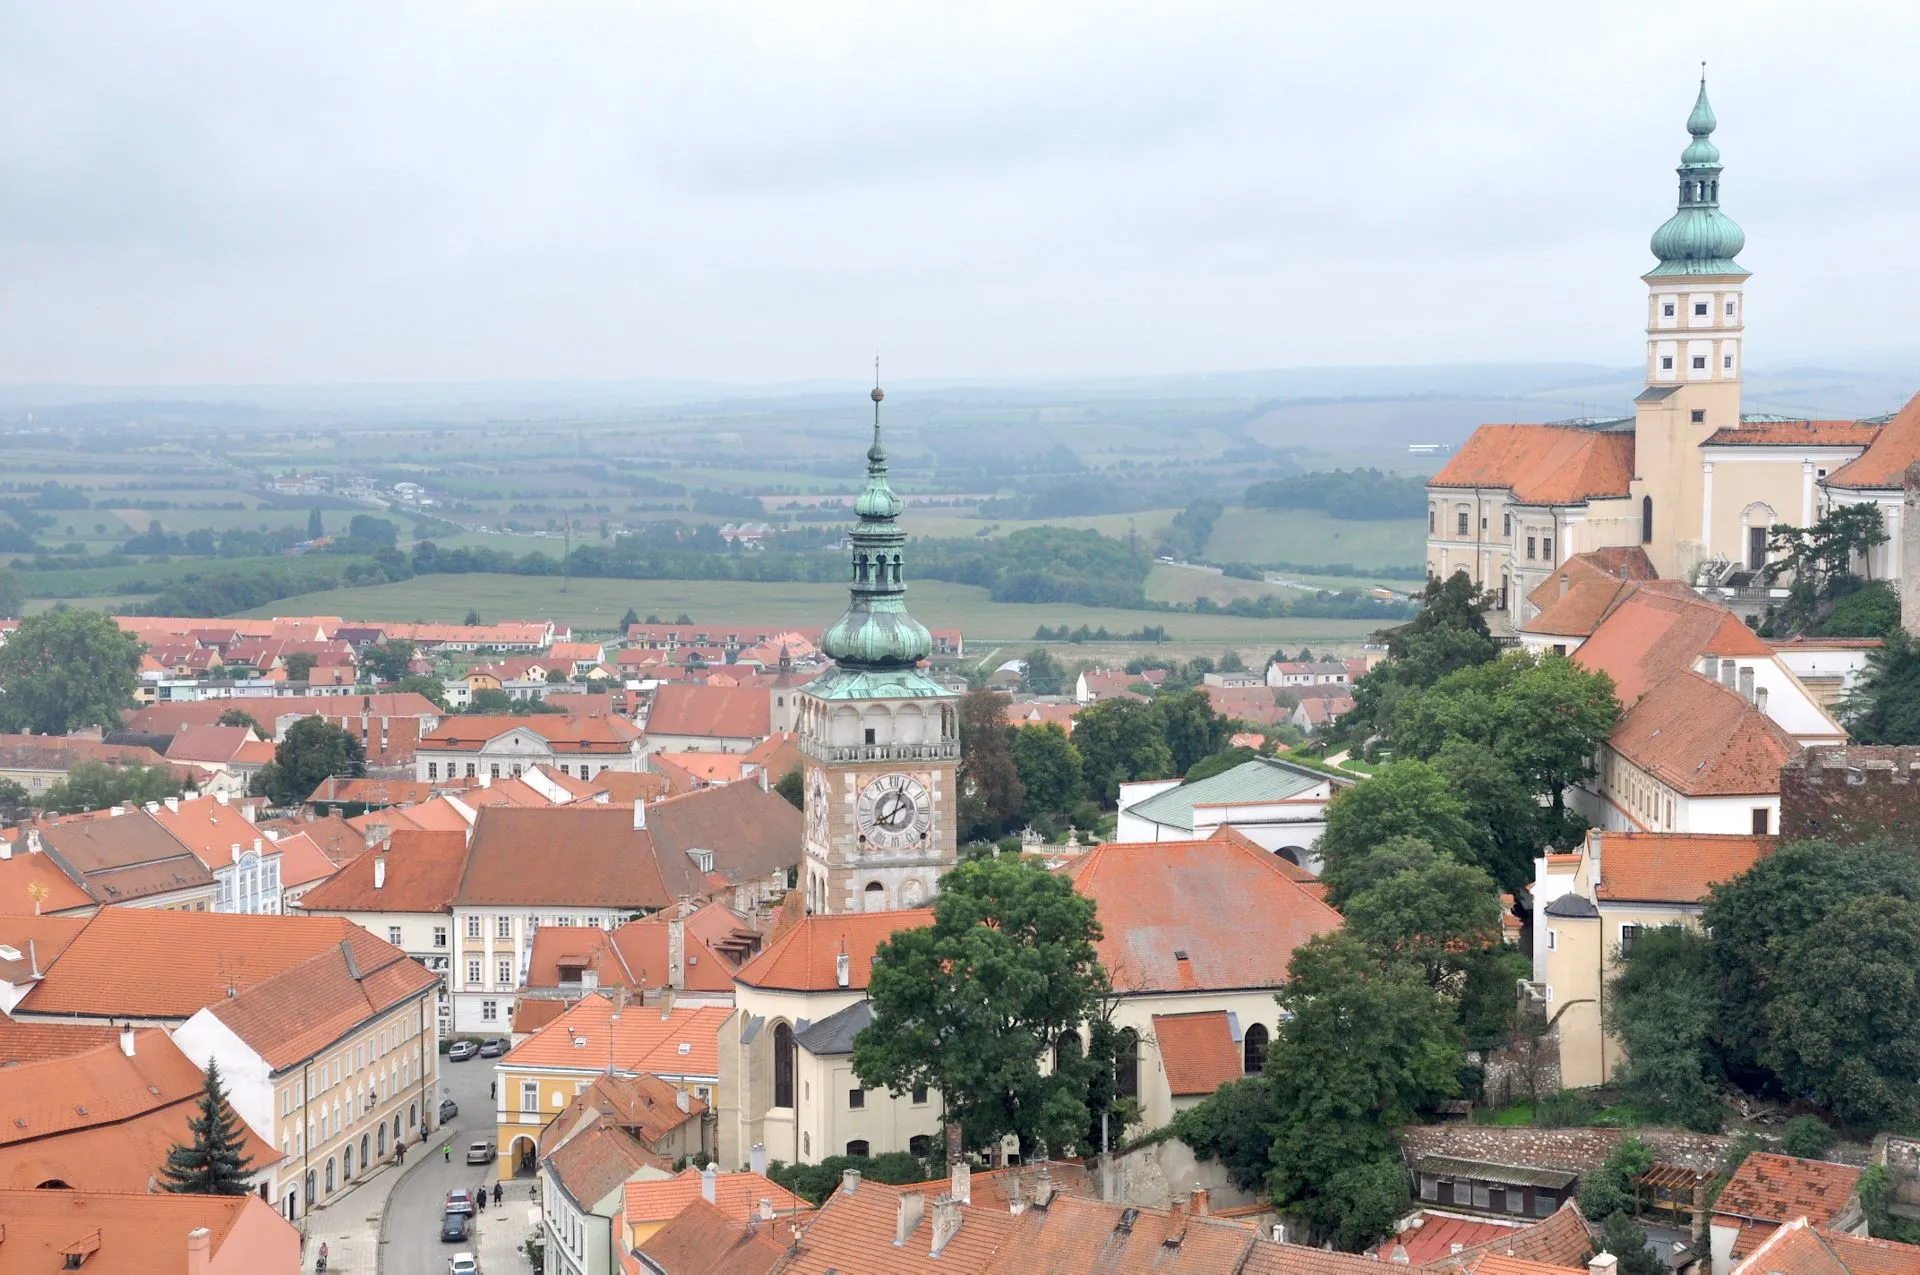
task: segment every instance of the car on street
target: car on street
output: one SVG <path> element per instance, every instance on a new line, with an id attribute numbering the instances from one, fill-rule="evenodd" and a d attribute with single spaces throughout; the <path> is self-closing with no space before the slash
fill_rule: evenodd
<path id="1" fill-rule="evenodd" d="M 457 1103 L 452 1098 L 443 1098 L 439 1106 L 439 1120 L 443 1125 L 458 1116 L 459 1110 Z"/>
<path id="2" fill-rule="evenodd" d="M 455 1062 L 468 1060 L 478 1055 L 481 1047 L 471 1040 L 457 1040 L 450 1045 L 446 1056 L 449 1061 Z"/>
<path id="3" fill-rule="evenodd" d="M 509 1051 L 510 1043 L 507 1038 L 495 1037 L 484 1040 L 479 1048 L 479 1056 L 483 1058 L 494 1058 L 503 1056 Z"/>
<path id="4" fill-rule="evenodd" d="M 466 1163 L 470 1165 L 491 1163 L 496 1157 L 496 1145 L 491 1139 L 469 1143 L 466 1153 Z"/>
<path id="5" fill-rule="evenodd" d="M 475 1256 L 470 1252 L 460 1252 L 453 1255 L 449 1260 L 448 1270 L 450 1275 L 478 1275 L 479 1268 Z"/>
<path id="6" fill-rule="evenodd" d="M 440 1236 L 442 1242 L 464 1242 L 469 1238 L 470 1228 L 470 1218 L 466 1213 L 449 1212 L 444 1215 Z"/>
<path id="7" fill-rule="evenodd" d="M 467 1188 L 455 1188 L 446 1194 L 445 1212 L 450 1215 L 454 1214 L 471 1215 L 474 1211 L 474 1202 L 471 1194 Z"/>

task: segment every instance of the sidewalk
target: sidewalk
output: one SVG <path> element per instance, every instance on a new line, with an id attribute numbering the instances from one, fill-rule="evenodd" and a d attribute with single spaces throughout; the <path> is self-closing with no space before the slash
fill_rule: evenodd
<path id="1" fill-rule="evenodd" d="M 527 1239 L 540 1231 L 540 1225 L 533 1220 L 540 1206 L 532 1199 L 537 1179 L 516 1179 L 506 1183 L 503 1201 L 500 1206 L 489 1206 L 479 1220 L 477 1254 L 481 1270 L 488 1275 L 514 1275 L 531 1271 L 521 1248 Z"/>
<path id="2" fill-rule="evenodd" d="M 400 1181 L 405 1168 L 416 1166 L 424 1157 L 413 1156 L 407 1165 L 399 1168 L 386 1160 L 356 1180 L 350 1189 L 337 1193 L 325 1205 L 318 1205 L 303 1219 L 307 1238 L 302 1250 L 302 1272 L 315 1272 L 320 1245 L 324 1242 L 329 1248 L 328 1275 L 377 1275 L 381 1223 L 389 1196 Z"/>

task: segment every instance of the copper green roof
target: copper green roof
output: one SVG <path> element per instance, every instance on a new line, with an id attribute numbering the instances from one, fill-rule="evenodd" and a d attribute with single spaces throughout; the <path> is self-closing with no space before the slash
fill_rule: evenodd
<path id="1" fill-rule="evenodd" d="M 1679 197 L 1676 212 L 1653 235 L 1650 246 L 1660 263 L 1646 277 L 1691 276 L 1747 276 L 1748 272 L 1734 260 L 1744 245 L 1744 231 L 1719 208 L 1720 153 L 1710 139 L 1718 124 L 1708 99 L 1703 75 L 1697 99 L 1686 124 L 1692 140 L 1684 150 L 1679 168 Z"/>

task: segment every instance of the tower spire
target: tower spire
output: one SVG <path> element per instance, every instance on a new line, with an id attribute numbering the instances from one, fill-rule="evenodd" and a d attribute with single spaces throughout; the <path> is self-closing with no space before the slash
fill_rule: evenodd
<path id="1" fill-rule="evenodd" d="M 932 652 L 929 632 L 908 614 L 905 606 L 904 553 L 907 536 L 896 522 L 905 505 L 889 484 L 887 460 L 881 433 L 880 406 L 886 395 L 878 382 L 878 360 L 876 356 L 876 383 L 869 395 L 874 405 L 873 441 L 867 452 L 867 481 L 854 502 L 856 522 L 847 534 L 852 546 L 851 596 L 848 611 L 822 635 L 821 647 L 841 668 L 857 670 L 911 669 Z"/>
<path id="2" fill-rule="evenodd" d="M 1720 209 L 1720 181 L 1723 169 L 1719 150 L 1710 139 L 1718 124 L 1708 96 L 1703 61 L 1697 97 L 1685 124 L 1691 140 L 1683 151 L 1677 173 L 1679 178 L 1676 211 L 1654 234 L 1649 247 L 1661 263 L 1647 277 L 1678 275 L 1746 276 L 1747 272 L 1734 259 L 1744 246 L 1744 234 L 1740 227 Z"/>

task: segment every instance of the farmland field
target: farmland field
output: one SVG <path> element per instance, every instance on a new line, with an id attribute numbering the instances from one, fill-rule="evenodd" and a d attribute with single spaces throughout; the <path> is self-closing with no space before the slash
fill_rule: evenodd
<path id="1" fill-rule="evenodd" d="M 818 626 L 830 623 L 846 606 L 846 589 L 837 584 L 575 579 L 565 593 L 556 577 L 469 574 L 425 576 L 394 584 L 334 590 L 285 598 L 245 614 L 256 616 L 323 614 L 370 620 L 457 622 L 474 608 L 488 621 L 522 618 L 551 618 L 583 629 L 612 630 L 628 608 L 670 620 L 682 612 L 701 622 L 735 621 Z M 1174 642 L 1261 647 L 1307 642 L 1357 644 L 1377 623 L 1312 619 L 1258 619 L 1047 604 L 993 603 L 983 588 L 923 580 L 909 585 L 909 604 L 915 616 L 932 627 L 961 627 L 970 645 L 1031 642 L 1039 626 L 1086 626 L 1124 633 L 1155 625 L 1165 626 Z"/>
<path id="2" fill-rule="evenodd" d="M 1364 569 L 1418 565 L 1424 561 L 1424 536 L 1418 520 L 1372 521 L 1336 519 L 1311 510 L 1268 510 L 1230 506 L 1218 521 L 1207 546 L 1207 558 L 1216 562 L 1289 562 L 1314 565 L 1347 564 Z"/>

